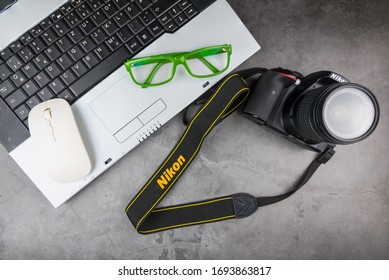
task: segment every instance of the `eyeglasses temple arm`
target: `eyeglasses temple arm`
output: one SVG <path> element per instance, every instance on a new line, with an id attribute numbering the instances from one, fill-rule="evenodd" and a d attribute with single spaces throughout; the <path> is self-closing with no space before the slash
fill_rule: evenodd
<path id="1" fill-rule="evenodd" d="M 150 74 L 145 81 L 142 86 L 142 88 L 146 88 L 149 87 L 151 82 L 154 77 L 155 73 L 157 72 L 160 67 L 169 62 L 170 64 L 170 61 L 166 62 L 161 62 L 156 65 Z"/>
<path id="2" fill-rule="evenodd" d="M 203 57 L 199 57 L 200 60 L 215 74 L 220 72 L 221 71 L 209 62 Z"/>

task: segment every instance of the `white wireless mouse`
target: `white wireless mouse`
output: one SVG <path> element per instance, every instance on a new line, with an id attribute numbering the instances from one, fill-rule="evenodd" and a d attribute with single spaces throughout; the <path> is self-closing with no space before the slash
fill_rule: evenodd
<path id="1" fill-rule="evenodd" d="M 30 132 L 34 146 L 39 154 L 39 158 L 42 162 L 42 165 L 48 175 L 55 181 L 59 183 L 68 183 L 83 179 L 89 174 L 92 168 L 91 161 L 84 144 L 71 108 L 67 101 L 60 99 L 54 99 L 44 102 L 34 107 L 31 111 L 28 118 Z"/>

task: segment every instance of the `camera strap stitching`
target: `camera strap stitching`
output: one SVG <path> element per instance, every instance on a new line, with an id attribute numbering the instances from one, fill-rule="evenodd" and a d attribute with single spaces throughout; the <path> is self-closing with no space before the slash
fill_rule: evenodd
<path id="1" fill-rule="evenodd" d="M 131 201 L 126 208 L 126 213 L 131 222 L 139 233 L 147 234 L 180 227 L 202 224 L 235 218 L 243 218 L 251 215 L 260 207 L 278 202 L 291 196 L 307 182 L 321 164 L 329 160 L 334 152 L 331 147 L 313 161 L 292 191 L 282 195 L 271 197 L 263 197 L 257 198 L 248 194 L 242 193 L 196 202 L 160 208 L 155 208 L 172 188 L 179 179 L 198 153 L 204 140 L 214 127 L 238 108 L 249 96 L 249 89 L 243 78 L 238 74 L 233 74 L 221 82 L 215 92 L 190 122 L 183 135 L 175 147 L 163 163 L 145 185 Z"/>

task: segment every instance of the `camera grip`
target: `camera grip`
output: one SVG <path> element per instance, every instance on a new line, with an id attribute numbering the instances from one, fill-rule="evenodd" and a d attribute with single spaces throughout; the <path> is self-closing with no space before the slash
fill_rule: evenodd
<path id="1" fill-rule="evenodd" d="M 294 84 L 296 80 L 292 76 L 282 73 L 269 70 L 263 74 L 254 88 L 250 97 L 246 105 L 243 109 L 243 113 L 250 116 L 250 120 L 251 119 L 258 123 L 262 124 L 266 123 L 273 111 L 277 109 L 277 104 L 282 97 L 284 90 L 288 88 Z"/>

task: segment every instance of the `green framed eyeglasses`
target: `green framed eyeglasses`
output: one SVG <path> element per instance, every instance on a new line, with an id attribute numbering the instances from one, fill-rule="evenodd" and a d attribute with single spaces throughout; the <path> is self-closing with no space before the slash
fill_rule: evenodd
<path id="1" fill-rule="evenodd" d="M 128 60 L 124 64 L 127 70 L 135 83 L 143 88 L 162 85 L 167 83 L 173 80 L 178 65 L 182 64 L 190 75 L 197 78 L 205 78 L 215 76 L 220 74 L 227 70 L 230 64 L 230 60 L 232 52 L 232 46 L 227 44 L 225 45 L 213 46 L 199 49 L 189 52 L 184 52 L 165 54 Z"/>

